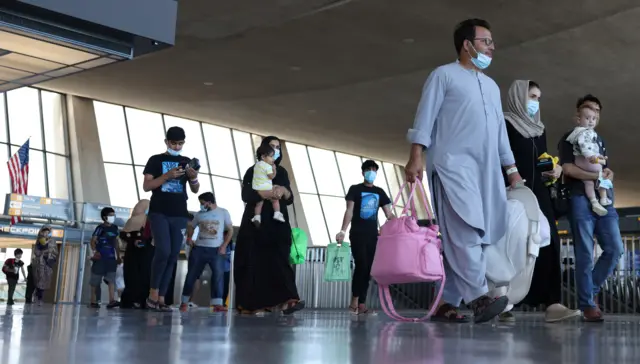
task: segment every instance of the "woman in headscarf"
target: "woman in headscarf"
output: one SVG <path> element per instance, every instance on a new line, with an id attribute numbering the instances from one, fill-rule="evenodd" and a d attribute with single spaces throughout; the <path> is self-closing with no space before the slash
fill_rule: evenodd
<path id="1" fill-rule="evenodd" d="M 154 248 L 151 242 L 151 237 L 150 230 L 147 223 L 147 213 L 149 205 L 149 200 L 143 199 L 137 203 L 132 212 L 131 216 L 120 233 L 120 239 L 124 241 L 126 245 L 123 267 L 124 284 L 125 286 L 124 291 L 121 297 L 121 308 L 144 308 L 149 289 L 151 264 L 154 252 Z"/>
<path id="2" fill-rule="evenodd" d="M 281 309 L 285 315 L 304 308 L 304 301 L 299 300 L 293 269 L 288 261 L 292 242 L 291 228 L 287 208 L 280 209 L 285 219 L 284 223 L 273 219 L 274 212 L 272 204 L 264 203 L 261 214 L 262 222 L 258 228 L 252 222 L 255 205 L 263 198 L 252 188 L 253 170 L 252 166 L 246 172 L 243 179 L 242 198 L 246 205 L 237 238 L 234 263 L 234 275 L 236 287 L 236 300 L 239 311 L 244 314 L 261 314 L 276 309 Z M 283 207 L 293 204 L 293 195 L 290 189 L 290 183 L 287 170 L 279 164 L 282 160 L 280 149 L 280 141 L 277 137 L 271 136 L 263 139 L 261 146 L 267 145 L 274 149 L 274 157 L 276 168 L 276 176 L 272 181 L 274 198 L 280 199 Z"/>
<path id="3" fill-rule="evenodd" d="M 50 226 L 43 226 L 39 231 L 33 251 L 32 261 L 31 263 L 33 267 L 35 288 L 35 293 L 38 304 L 41 305 L 43 301 L 44 291 L 50 288 L 54 268 L 57 262 L 58 256 L 58 250 L 55 242 L 52 237 L 52 232 Z"/>
<path id="4" fill-rule="evenodd" d="M 553 170 L 546 172 L 540 172 L 537 168 L 538 157 L 548 151 L 544 124 L 541 121 L 539 108 L 541 93 L 540 87 L 535 81 L 517 80 L 512 83 L 508 93 L 505 115 L 507 132 L 518 170 L 525 181 L 526 186 L 531 189 L 537 198 L 541 210 L 549 222 L 551 235 L 551 245 L 541 248 L 535 266 L 530 291 L 522 303 L 533 307 L 546 306 L 545 318 L 549 322 L 555 322 L 579 315 L 580 311 L 570 309 L 560 304 L 561 298 L 560 241 L 556 225 L 552 201 L 549 187 L 545 185 L 548 180 L 561 178 L 562 166 L 556 166 Z M 516 319 L 510 311 L 500 315 L 499 319 L 503 321 L 512 321 Z"/>

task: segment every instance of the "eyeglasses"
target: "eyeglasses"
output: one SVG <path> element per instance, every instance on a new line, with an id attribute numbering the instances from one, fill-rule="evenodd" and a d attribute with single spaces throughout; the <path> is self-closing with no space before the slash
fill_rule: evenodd
<path id="1" fill-rule="evenodd" d="M 489 38 L 476 38 L 475 37 L 474 42 L 475 40 L 483 42 L 485 45 L 489 47 L 490 46 L 495 45 L 493 39 Z"/>

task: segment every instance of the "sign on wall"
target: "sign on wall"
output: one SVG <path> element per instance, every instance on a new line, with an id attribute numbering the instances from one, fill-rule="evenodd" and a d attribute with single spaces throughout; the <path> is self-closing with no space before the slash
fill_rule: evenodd
<path id="1" fill-rule="evenodd" d="M 131 215 L 132 209 L 129 208 L 113 206 L 105 204 L 89 203 L 84 203 L 84 222 L 91 224 L 101 224 L 103 221 L 101 217 L 101 210 L 106 207 L 110 207 L 114 209 L 116 217 L 115 225 L 122 227 Z"/>
<path id="2" fill-rule="evenodd" d="M 73 221 L 72 205 L 71 202 L 67 200 L 47 198 L 34 196 L 15 194 L 6 194 L 5 209 L 4 214 L 9 216 L 37 218 L 64 221 Z"/>

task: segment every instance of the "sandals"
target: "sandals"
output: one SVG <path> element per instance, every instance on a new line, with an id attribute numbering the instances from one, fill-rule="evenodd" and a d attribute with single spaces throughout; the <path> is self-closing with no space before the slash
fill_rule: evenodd
<path id="1" fill-rule="evenodd" d="M 358 309 L 358 307 L 356 306 L 349 306 L 349 311 L 351 315 L 357 315 L 359 314 Z"/>
<path id="2" fill-rule="evenodd" d="M 509 303 L 507 296 L 502 296 L 495 299 L 485 295 L 476 299 L 469 304 L 474 313 L 474 323 L 481 323 L 486 322 L 491 320 L 500 314 L 505 310 Z"/>
<path id="3" fill-rule="evenodd" d="M 301 300 L 290 302 L 287 304 L 287 308 L 286 308 L 282 311 L 284 315 L 290 315 L 305 308 L 305 301 Z"/>
<path id="4" fill-rule="evenodd" d="M 471 319 L 465 315 L 461 315 L 458 308 L 450 304 L 443 304 L 430 319 L 433 322 L 458 323 L 468 323 Z"/>
<path id="5" fill-rule="evenodd" d="M 147 298 L 146 303 L 147 308 L 151 310 L 155 310 L 161 312 L 171 312 L 173 311 L 172 307 L 163 303 L 159 303 L 158 301 L 155 301 L 150 298 Z"/>

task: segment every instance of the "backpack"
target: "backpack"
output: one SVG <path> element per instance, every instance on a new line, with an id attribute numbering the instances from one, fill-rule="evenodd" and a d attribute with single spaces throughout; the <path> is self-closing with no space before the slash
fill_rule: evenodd
<path id="1" fill-rule="evenodd" d="M 484 253 L 486 261 L 486 274 L 491 296 L 499 296 L 506 295 L 510 301 L 507 311 L 524 299 L 530 288 L 536 261 L 540 248 L 548 246 L 551 240 L 549 223 L 539 207 L 537 198 L 529 188 L 522 184 L 517 187 L 507 189 L 507 230 L 505 234 L 499 241 L 484 248 Z"/>
<path id="2" fill-rule="evenodd" d="M 443 291 L 445 280 L 441 242 L 439 238 L 439 226 L 434 224 L 424 227 L 418 225 L 417 215 L 413 196 L 418 185 L 422 193 L 423 201 L 428 211 L 429 219 L 433 220 L 433 216 L 423 184 L 419 182 L 411 185 L 411 191 L 408 201 L 410 201 L 397 219 L 388 220 L 381 228 L 370 276 L 375 279 L 379 287 L 379 297 L 383 311 L 389 316 L 399 321 L 425 321 L 435 312 Z M 427 315 L 421 318 L 406 318 L 399 315 L 395 310 L 389 290 L 389 285 L 396 284 L 427 282 L 436 282 L 441 281 L 439 291 Z M 405 182 L 394 201 L 392 209 L 394 210 L 401 195 L 407 184 Z M 412 216 L 407 215 L 409 208 Z"/>

